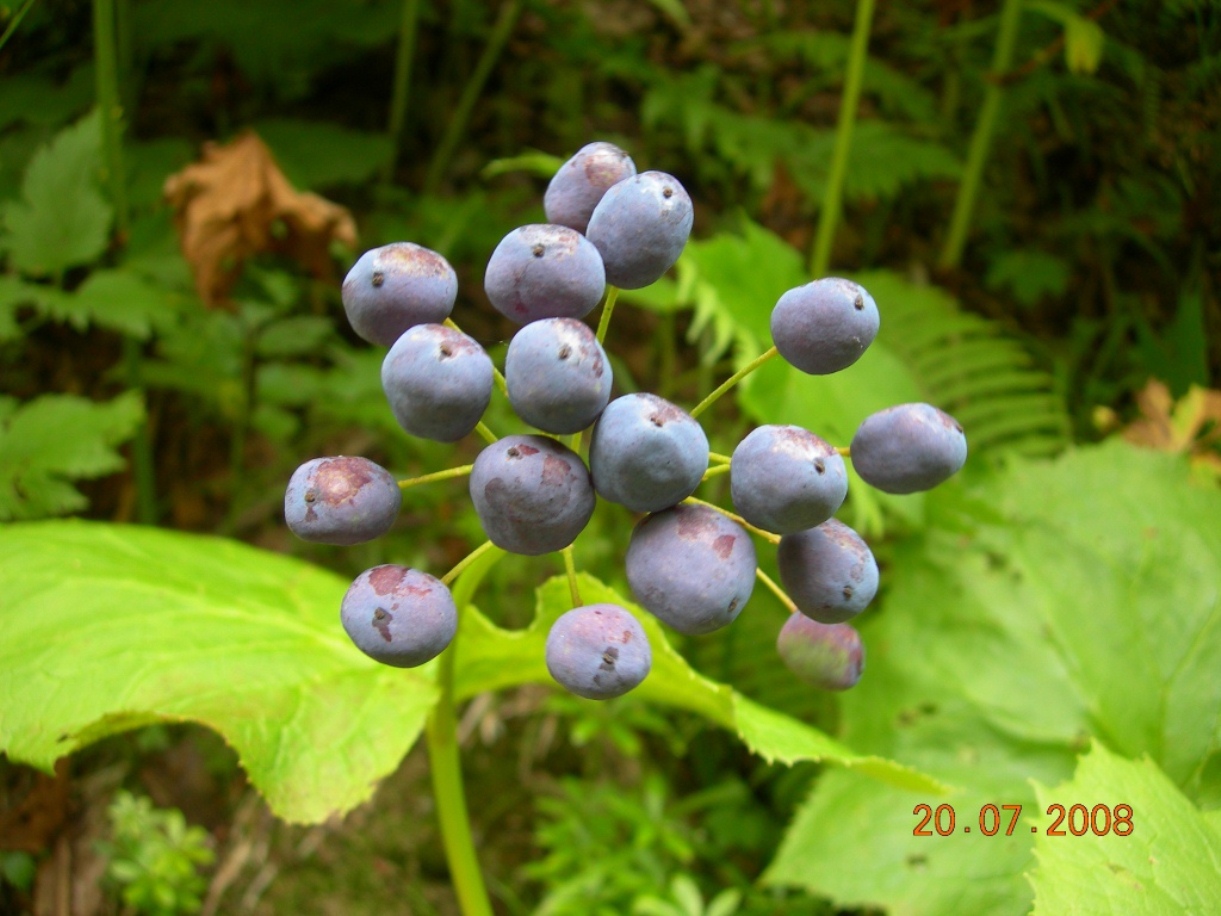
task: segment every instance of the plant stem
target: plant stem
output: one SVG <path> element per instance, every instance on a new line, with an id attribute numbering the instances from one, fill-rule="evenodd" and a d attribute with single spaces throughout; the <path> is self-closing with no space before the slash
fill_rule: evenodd
<path id="1" fill-rule="evenodd" d="M 710 461 L 719 464 L 723 464 L 727 465 L 731 463 L 732 459 L 730 456 L 710 451 L 709 456 Z"/>
<path id="2" fill-rule="evenodd" d="M 452 882 L 464 916 L 492 916 L 492 910 L 476 855 L 465 797 L 456 730 L 454 687 L 455 659 L 458 643 L 456 638 L 440 656 L 437 672 L 438 700 L 427 721 L 426 736 L 434 794 L 442 838 Z M 482 577 L 503 552 L 489 552 L 492 542 L 487 542 L 462 560 L 442 581 L 467 571 L 453 592 L 460 618 L 469 606 L 471 596 Z"/>
<path id="3" fill-rule="evenodd" d="M 38 0 L 27 0 L 13 17 L 2 35 L 0 35 L 0 50 L 6 45 L 9 39 L 16 30 L 24 17 Z"/>
<path id="4" fill-rule="evenodd" d="M 475 431 L 489 444 L 495 443 L 499 438 L 481 421 L 475 426 Z"/>
<path id="5" fill-rule="evenodd" d="M 701 481 L 706 481 L 717 476 L 727 473 L 731 470 L 730 464 L 717 464 L 708 468 L 702 476 Z"/>
<path id="6" fill-rule="evenodd" d="M 840 214 L 843 188 L 865 66 L 873 12 L 874 0 L 858 0 L 843 93 L 838 118 L 835 143 L 823 197 L 819 220 L 810 260 L 810 274 L 816 278 L 824 276 L 828 269 L 833 241 Z"/>
<path id="7" fill-rule="evenodd" d="M 1000 15 L 1000 22 L 991 70 L 989 74 L 983 104 L 969 146 L 967 160 L 944 245 L 938 260 L 938 267 L 944 270 L 956 268 L 960 264 L 965 246 L 966 236 L 978 194 L 983 170 L 990 146 L 1003 96 L 1002 79 L 1011 64 L 1021 10 L 1021 0 L 1005 0 Z"/>
<path id="8" fill-rule="evenodd" d="M 838 447 L 839 446 L 833 448 L 841 457 L 846 458 L 851 458 L 851 451 L 850 446 Z"/>
<path id="9" fill-rule="evenodd" d="M 692 418 L 697 417 L 741 380 L 778 354 L 777 348 L 773 346 L 740 370 L 739 370 L 702 400 L 690 413 Z"/>
<path id="10" fill-rule="evenodd" d="M 451 163 L 475 104 L 501 52 L 506 44 L 522 8 L 522 0 L 504 0 L 484 50 L 453 111 L 444 134 L 433 155 L 424 181 L 423 192 L 426 196 L 434 193 L 446 169 Z"/>
<path id="11" fill-rule="evenodd" d="M 771 577 L 764 573 L 761 568 L 756 567 L 756 577 L 777 597 L 790 613 L 796 612 L 797 610 L 795 603 Z"/>
<path id="12" fill-rule="evenodd" d="M 122 145 L 122 111 L 118 74 L 119 51 L 116 30 L 116 15 L 115 0 L 94 0 L 93 11 L 96 95 L 101 121 L 102 138 L 108 182 L 115 214 L 116 233 L 120 244 L 126 244 L 130 221 Z M 132 443 L 132 469 L 136 493 L 137 519 L 144 524 L 156 524 L 157 512 L 152 444 L 146 417 L 137 428 Z M 142 351 L 139 341 L 125 336 L 123 342 L 123 359 L 127 386 L 145 396 L 142 384 Z"/>
<path id="13" fill-rule="evenodd" d="M 561 551 L 564 560 L 571 598 L 574 608 L 584 606 L 579 590 L 576 577 L 576 573 L 573 550 L 573 546 L 570 544 Z"/>
<path id="14" fill-rule="evenodd" d="M 473 463 L 398 481 L 398 485 L 401 490 L 427 483 L 469 475 L 473 467 Z"/>
<path id="15" fill-rule="evenodd" d="M 600 345 L 604 342 L 620 289 L 610 284 L 607 288 L 607 297 L 601 313 L 596 333 L 596 339 Z"/>
<path id="16" fill-rule="evenodd" d="M 383 168 L 382 179 L 383 186 L 391 184 L 398 159 L 410 93 L 410 81 L 415 49 L 419 6 L 419 0 L 404 0 L 400 23 L 394 80 L 389 116 L 388 137 L 391 146 Z"/>
<path id="17" fill-rule="evenodd" d="M 489 540 L 473 550 L 440 579 L 442 583 L 448 586 L 470 566 L 496 546 Z"/>

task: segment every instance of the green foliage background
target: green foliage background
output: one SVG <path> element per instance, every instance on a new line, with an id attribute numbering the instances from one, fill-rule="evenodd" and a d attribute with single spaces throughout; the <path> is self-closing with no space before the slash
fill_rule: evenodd
<path id="1" fill-rule="evenodd" d="M 487 254 L 511 227 L 542 220 L 541 194 L 557 163 L 594 138 L 621 143 L 640 166 L 678 175 L 697 204 L 694 238 L 670 277 L 622 297 L 609 338 L 618 391 L 653 390 L 689 406 L 770 346 L 769 311 L 781 292 L 810 279 L 815 227 L 825 207 L 856 2 L 831 2 L 351 0 L 340 3 L 118 0 L 112 86 L 92 19 L 103 3 L 39 0 L 2 10 L 0 52 L 0 614 L 0 747 L 10 760 L 50 768 L 58 756 L 156 721 L 198 721 L 222 734 L 277 815 L 313 823 L 361 804 L 409 752 L 437 699 L 434 666 L 408 673 L 379 669 L 345 643 L 334 619 L 345 581 L 377 562 L 400 562 L 441 574 L 483 538 L 458 482 L 410 489 L 399 525 L 383 540 L 342 551 L 292 540 L 279 516 L 284 482 L 300 461 L 322 454 L 366 454 L 403 478 L 471 461 L 478 444 L 439 445 L 403 436 L 382 400 L 377 353 L 345 327 L 337 283 L 358 252 L 335 243 L 331 277 L 269 252 L 245 263 L 227 309 L 205 309 L 180 250 L 163 183 L 212 143 L 255 129 L 292 183 L 350 208 L 364 248 L 406 238 L 445 253 L 460 273 L 456 320 L 499 360 L 512 328 L 489 308 L 480 285 Z M 813 695 L 774 662 L 780 603 L 761 588 L 736 626 L 703 640 L 669 638 L 644 614 L 660 660 L 640 693 L 665 724 L 615 706 L 618 732 L 581 706 L 566 712 L 650 775 L 634 784 L 646 799 L 754 781 L 785 833 L 719 860 L 673 824 L 672 850 L 637 855 L 653 884 L 616 887 L 610 871 L 575 875 L 557 840 L 616 774 L 580 774 L 596 787 L 538 801 L 537 861 L 499 901 L 510 912 L 579 912 L 590 892 L 644 912 L 788 912 L 815 913 L 876 906 L 895 913 L 1217 912 L 1221 793 L 1221 560 L 1218 438 L 1221 413 L 1152 417 L 1163 429 L 1193 427 L 1160 454 L 1120 440 L 1149 379 L 1165 381 L 1173 399 L 1219 387 L 1221 249 L 1221 6 L 1210 0 L 1124 3 L 920 0 L 875 10 L 830 268 L 867 286 L 883 314 L 879 340 L 848 372 L 811 379 L 773 359 L 701 420 L 723 454 L 754 424 L 794 422 L 843 445 L 867 413 L 901 401 L 930 400 L 964 423 L 972 456 L 961 477 L 926 495 L 890 498 L 854 479 L 842 517 L 868 537 L 883 569 L 883 592 L 861 622 L 868 663 L 862 684 L 841 698 Z M 547 622 L 572 603 L 553 558 L 503 558 L 464 618 L 456 673 L 459 699 L 548 681 L 539 650 Z M 583 595 L 628 603 L 621 561 L 632 518 L 603 504 L 576 547 Z M 966 826 L 986 803 L 1024 806 L 1015 836 L 913 837 L 918 803 L 952 804 Z M 1046 837 L 1048 804 L 1132 805 L 1134 836 Z M 669 746 L 691 712 L 737 737 L 757 758 L 674 764 Z M 979 166 L 963 257 L 947 257 L 954 206 Z M 1012 62 L 995 73 L 997 42 L 1016 3 Z M 1001 113 L 975 159 L 979 111 L 993 95 Z M 496 397 L 486 420 L 498 432 L 517 429 L 509 407 Z M 762 816 L 737 794 L 707 818 Z M 639 836 L 657 806 L 623 813 Z M 724 476 L 700 494 L 728 506 Z M 114 91 L 119 118 L 107 120 L 103 85 Z"/>

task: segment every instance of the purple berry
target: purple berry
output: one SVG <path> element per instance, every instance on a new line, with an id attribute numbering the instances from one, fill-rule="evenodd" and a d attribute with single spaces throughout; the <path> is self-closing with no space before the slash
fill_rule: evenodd
<path id="1" fill-rule="evenodd" d="M 777 639 L 777 650 L 784 664 L 802 681 L 822 689 L 840 691 L 853 687 L 860 679 L 864 665 L 864 650 L 859 634 L 848 624 L 822 624 L 799 613 L 792 613 L 782 628 Z"/>
<path id="2" fill-rule="evenodd" d="M 560 550 L 573 542 L 592 516 L 596 500 L 587 469 L 578 455 L 556 440 L 544 436 L 518 435 L 503 438 L 483 449 L 475 460 L 469 480 L 469 489 L 476 513 L 489 539 L 504 550 L 525 555 L 538 555 Z"/>
<path id="3" fill-rule="evenodd" d="M 845 622 L 858 614 L 874 599 L 878 586 L 878 570 L 875 559 L 864 540 L 848 526 L 833 518 L 816 527 L 782 537 L 777 551 L 778 567 L 783 587 L 801 612 L 812 619 L 827 624 Z"/>
<path id="4" fill-rule="evenodd" d="M 419 324 L 443 322 L 450 314 L 457 295 L 457 280 L 455 272 L 446 259 L 437 253 L 410 242 L 397 242 L 367 251 L 358 259 L 345 278 L 342 289 L 342 300 L 350 323 L 358 335 L 371 343 L 389 347 L 408 329 Z"/>
<path id="5" fill-rule="evenodd" d="M 879 327 L 879 314 L 873 299 L 860 285 L 846 279 L 824 278 L 788 291 L 781 296 L 773 310 L 770 325 L 774 342 L 781 356 L 799 370 L 814 375 L 830 374 L 841 370 L 856 362 L 875 338 Z"/>
<path id="6" fill-rule="evenodd" d="M 609 188 L 620 181 L 636 174 L 635 164 L 623 150 L 609 142 L 597 141 L 584 146 L 557 171 L 545 192 L 544 207 L 548 222 L 566 226 L 582 233 L 586 231 L 591 214 Z"/>
<path id="7" fill-rule="evenodd" d="M 803 428 L 795 426 L 765 425 L 755 429 L 741 441 L 733 453 L 731 467 L 731 497 L 736 511 L 754 526 L 782 534 L 793 533 L 822 524 L 837 511 L 846 497 L 848 482 L 844 461 L 832 446 Z"/>
<path id="8" fill-rule="evenodd" d="M 546 641 L 545 658 L 548 670 L 556 681 L 575 694 L 590 699 L 610 699 L 628 692 L 644 680 L 651 668 L 651 649 L 644 630 L 632 614 L 620 606 L 604 603 L 579 607 L 565 613 L 552 625 Z"/>
<path id="9" fill-rule="evenodd" d="M 689 237 L 693 223 L 693 207 L 690 197 L 675 176 L 656 171 L 648 171 L 620 181 L 607 191 L 589 219 L 587 236 L 602 255 L 607 282 L 622 289 L 637 289 L 650 285 L 662 276 L 678 259 Z"/>
<path id="10" fill-rule="evenodd" d="M 589 240 L 575 230 L 561 225 L 535 224 L 521 227 L 509 233 L 497 246 L 488 262 L 485 274 L 485 290 L 493 306 L 505 316 L 520 324 L 552 317 L 582 318 L 594 309 L 603 295 L 606 281 L 601 256 Z"/>
<path id="11" fill-rule="evenodd" d="M 381 565 L 365 571 L 356 578 L 344 596 L 341 607 L 341 622 L 349 637 L 360 650 L 378 662 L 397 667 L 407 668 L 419 666 L 434 658 L 450 644 L 457 630 L 456 608 L 450 591 L 442 582 L 431 575 L 398 565 Z"/>
<path id="12" fill-rule="evenodd" d="M 413 327 L 403 334 L 386 355 L 381 372 L 383 389 L 398 423 L 410 434 L 442 442 L 455 442 L 471 432 L 479 422 L 490 401 L 493 383 L 493 364 L 481 346 L 467 335 L 439 324 L 426 324 Z"/>
<path id="13" fill-rule="evenodd" d="M 673 506 L 692 494 L 699 485 L 708 466 L 709 454 L 708 440 L 699 423 L 680 407 L 655 395 L 639 392 L 615 399 L 604 409 L 593 430 L 589 448 L 590 467 L 594 485 L 600 496 L 639 512 L 653 512 Z"/>
<path id="14" fill-rule="evenodd" d="M 608 404 L 612 386 L 612 370 L 605 352 L 588 326 L 576 319 L 552 318 L 532 322 L 518 330 L 510 341 L 505 362 L 505 378 L 510 402 L 520 418 L 538 429 L 557 434 L 572 434 L 587 428 Z"/>
<path id="15" fill-rule="evenodd" d="M 962 426 L 951 416 L 931 405 L 923 403 L 910 403 L 889 408 L 871 415 L 861 423 L 851 443 L 850 454 L 855 468 L 863 480 L 885 493 L 903 494 L 928 490 L 940 484 L 961 469 L 967 457 L 967 442 Z"/>
<path id="16" fill-rule="evenodd" d="M 734 621 L 753 593 L 756 571 L 756 553 L 748 532 L 722 514 L 703 506 L 685 504 L 645 517 L 633 530 L 625 560 L 628 581 L 635 598 L 658 618 L 680 632 L 691 635 L 709 633 Z"/>
<path id="17" fill-rule="evenodd" d="M 393 526 L 401 506 L 401 492 L 394 477 L 384 468 L 362 457 L 335 456 L 312 459 L 301 465 L 293 474 L 285 492 L 284 509 L 287 525 L 296 535 L 306 541 L 347 546 L 372 540 L 386 533 Z"/>

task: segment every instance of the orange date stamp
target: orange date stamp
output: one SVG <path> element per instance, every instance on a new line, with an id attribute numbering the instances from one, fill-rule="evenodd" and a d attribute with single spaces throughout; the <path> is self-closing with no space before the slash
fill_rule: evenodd
<path id="1" fill-rule="evenodd" d="M 1073 804 L 1067 808 L 1061 804 L 1050 804 L 1046 810 L 1046 816 L 1054 818 L 1044 834 L 1048 836 L 1083 836 L 1090 832 L 1096 836 L 1130 836 L 1134 830 L 1134 815 L 1132 807 L 1127 804 L 1108 805 L 1098 804 L 1088 807 L 1083 804 Z M 967 823 L 959 826 L 957 813 L 953 805 L 941 804 L 934 809 L 930 804 L 915 805 L 912 814 L 921 818 L 913 830 L 913 836 L 949 836 L 956 832 L 967 834 L 975 832 L 974 825 Z M 979 809 L 977 831 L 986 836 L 995 836 L 1003 830 L 1005 836 L 1012 836 L 1017 829 L 1023 807 L 1019 804 L 985 804 Z M 1029 832 L 1036 835 L 1039 831 L 1038 826 L 1030 826 Z"/>

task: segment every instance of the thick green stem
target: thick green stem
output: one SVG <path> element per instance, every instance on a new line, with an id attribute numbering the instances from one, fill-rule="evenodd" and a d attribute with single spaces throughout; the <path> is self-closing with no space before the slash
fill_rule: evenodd
<path id="1" fill-rule="evenodd" d="M 458 745 L 454 689 L 455 657 L 459 642 L 456 638 L 438 659 L 437 682 L 439 697 L 427 721 L 426 736 L 434 794 L 443 843 L 453 885 L 464 916 L 492 916 L 493 912 L 476 855 L 465 797 Z M 462 566 L 463 572 L 454 590 L 454 599 L 460 619 L 469 606 L 471 597 L 480 580 L 503 553 L 488 543 L 474 551 L 451 572 L 451 577 Z"/>
<path id="2" fill-rule="evenodd" d="M 100 116 L 107 179 L 114 209 L 116 231 L 120 244 L 125 244 L 129 233 L 130 220 L 122 145 L 122 109 L 119 81 L 119 64 L 120 52 L 116 27 L 117 14 L 114 0 L 95 0 L 93 10 L 96 95 Z M 152 443 L 146 418 L 137 429 L 132 444 L 132 463 L 138 519 L 143 524 L 156 524 L 157 514 Z M 128 388 L 142 393 L 142 352 L 138 341 L 125 337 L 123 345 L 124 366 Z"/>
<path id="3" fill-rule="evenodd" d="M 858 0 L 843 93 L 838 118 L 835 141 L 810 262 L 810 274 L 816 278 L 824 276 L 829 266 L 831 251 L 840 214 L 843 188 L 865 66 L 875 0 Z"/>
<path id="4" fill-rule="evenodd" d="M 125 242 L 129 227 L 129 217 L 121 141 L 122 115 L 118 77 L 118 53 L 116 31 L 116 12 L 114 0 L 93 0 L 97 104 L 100 110 L 103 147 L 106 165 L 106 175 L 115 212 L 116 228 L 121 240 Z"/>
<path id="5" fill-rule="evenodd" d="M 390 148 L 382 173 L 383 184 L 388 185 L 392 182 L 395 168 L 398 160 L 410 93 L 410 80 L 414 57 L 419 8 L 419 0 L 404 0 L 400 24 L 393 89 L 389 115 L 388 137 Z"/>
<path id="6" fill-rule="evenodd" d="M 701 401 L 690 413 L 693 418 L 697 417 L 741 380 L 778 354 L 778 349 L 774 346 L 736 372 Z"/>
<path id="7" fill-rule="evenodd" d="M 1011 65 L 1021 11 L 1022 0 L 1005 0 L 1001 11 L 999 28 L 992 65 L 982 107 L 970 142 L 967 160 L 944 245 L 938 260 L 938 267 L 946 270 L 955 268 L 960 264 L 970 223 L 1003 97 L 1002 78 Z"/>
<path id="8" fill-rule="evenodd" d="M 481 56 L 456 105 L 447 125 L 446 131 L 436 149 L 428 168 L 423 189 L 425 195 L 434 193 L 446 169 L 450 164 L 461 140 L 472 111 L 486 82 L 510 35 L 522 8 L 522 0 L 504 0 L 490 36 Z"/>

